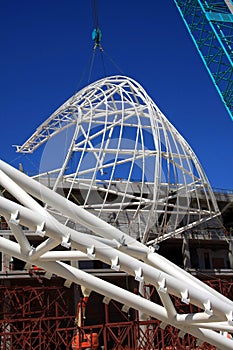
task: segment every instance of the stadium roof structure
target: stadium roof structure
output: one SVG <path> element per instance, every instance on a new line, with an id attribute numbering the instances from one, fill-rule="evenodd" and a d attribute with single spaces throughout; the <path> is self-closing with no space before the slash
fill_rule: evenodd
<path id="1" fill-rule="evenodd" d="M 104 220 L 118 227 L 125 232 L 145 243 L 153 239 L 158 242 L 208 220 L 219 214 L 218 207 L 207 178 L 195 154 L 189 145 L 159 109 L 143 88 L 137 82 L 130 78 L 122 76 L 110 76 L 102 79 L 89 85 L 74 95 L 53 113 L 22 146 L 17 146 L 17 151 L 23 153 L 32 153 L 40 146 L 45 145 L 41 159 L 40 169 L 45 177 L 54 177 L 53 190 L 62 187 L 70 188 L 64 195 L 71 199 L 73 188 L 79 189 L 79 196 L 75 199 L 80 205 Z M 38 178 L 43 181 L 43 174 Z M 57 164 L 52 168 L 52 163 Z"/>

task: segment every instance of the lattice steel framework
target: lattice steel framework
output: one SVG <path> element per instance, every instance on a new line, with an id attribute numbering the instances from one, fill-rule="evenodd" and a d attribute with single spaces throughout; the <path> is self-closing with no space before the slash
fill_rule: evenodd
<path id="1" fill-rule="evenodd" d="M 174 0 L 175 3 L 194 42 L 212 80 L 228 112 L 233 120 L 233 36 L 233 3 L 229 0 Z"/>
<path id="2" fill-rule="evenodd" d="M 2 252 L 26 262 L 28 267 L 32 264 L 45 269 L 47 278 L 55 274 L 65 279 L 65 285 L 70 286 L 73 282 L 82 286 L 89 290 L 93 290 L 104 296 L 103 302 L 108 303 L 112 299 L 122 304 L 125 312 L 132 308 L 161 321 L 160 328 L 170 325 L 201 340 L 223 350 L 232 350 L 232 341 L 220 333 L 225 332 L 233 333 L 233 302 L 155 252 L 153 246 L 148 247 L 140 242 L 48 188 L 0 160 L 0 181 L 2 186 L 15 197 L 13 201 L 0 196 L 0 214 L 4 216 L 15 238 L 15 242 L 0 236 L 0 248 Z M 76 262 L 82 259 L 89 260 L 100 260 L 109 265 L 112 269 L 117 271 L 121 270 L 132 276 L 141 284 L 147 282 L 155 287 L 159 300 L 151 300 L 114 285 L 77 268 Z M 49 206 L 66 217 L 89 229 L 93 234 L 84 233 L 71 228 L 60 222 L 46 210 Z M 41 242 L 36 247 L 32 245 L 23 227 L 27 227 L 37 235 L 41 236 Z M 174 295 L 181 303 L 193 305 L 193 311 L 180 311 L 173 299 Z M 62 245 L 64 251 L 60 250 Z M 35 199 L 39 199 L 39 204 Z"/>
<path id="3" fill-rule="evenodd" d="M 22 146 L 18 146 L 17 152 L 30 153 L 46 142 L 41 162 L 41 168 L 43 173 L 45 163 L 50 163 L 57 158 L 56 166 L 59 170 L 53 168 L 47 169 L 44 177 L 40 175 L 39 180 L 45 183 L 50 175 L 50 183 L 54 190 L 65 188 L 64 195 L 99 217 L 145 243 L 152 239 L 158 242 L 208 220 L 219 214 L 215 199 L 205 174 L 196 156 L 189 145 L 162 113 L 140 85 L 132 79 L 120 76 L 113 76 L 98 81 L 86 87 L 71 98 L 49 117 Z M 52 140 L 60 136 L 65 135 L 64 142 L 57 143 L 52 148 L 54 152 L 49 151 Z M 55 172 L 57 179 L 52 182 Z"/>

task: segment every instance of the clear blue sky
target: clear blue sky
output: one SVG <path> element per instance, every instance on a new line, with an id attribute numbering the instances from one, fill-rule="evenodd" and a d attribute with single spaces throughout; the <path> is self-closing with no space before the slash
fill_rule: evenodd
<path id="1" fill-rule="evenodd" d="M 102 45 L 105 53 L 104 58 L 107 75 L 121 74 L 106 56 L 108 56 L 120 67 L 124 74 L 137 80 L 145 89 L 162 111 L 189 143 L 197 155 L 210 181 L 211 185 L 215 187 L 233 189 L 233 124 L 220 99 L 172 0 L 147 0 L 143 1 L 133 0 L 120 0 L 116 1 L 98 0 L 98 16 L 103 35 Z M 1 49 L 0 64 L 1 116 L 1 158 L 16 167 L 21 163 L 28 171 L 33 163 L 29 155 L 21 155 L 16 153 L 12 145 L 16 144 L 21 145 L 49 115 L 78 90 L 88 84 L 89 65 L 84 79 L 80 82 L 92 52 L 93 46 L 91 33 L 94 26 L 92 0 L 42 0 L 38 1 L 26 0 L 1 0 L 0 5 L 0 27 Z M 91 77 L 91 82 L 104 76 L 99 54 L 95 61 Z"/>

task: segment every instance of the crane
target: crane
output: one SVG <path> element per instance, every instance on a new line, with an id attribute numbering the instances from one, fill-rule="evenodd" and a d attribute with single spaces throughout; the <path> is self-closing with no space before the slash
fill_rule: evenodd
<path id="1" fill-rule="evenodd" d="M 200 55 L 209 74 L 233 122 L 233 36 L 233 5 L 232 0 L 188 0 L 174 0 L 176 5 Z"/>

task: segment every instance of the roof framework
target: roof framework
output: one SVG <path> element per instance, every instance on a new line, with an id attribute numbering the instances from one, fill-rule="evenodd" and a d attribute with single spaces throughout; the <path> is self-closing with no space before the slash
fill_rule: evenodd
<path id="1" fill-rule="evenodd" d="M 209 220 L 219 214 L 216 202 L 210 186 L 202 168 L 196 156 L 189 145 L 162 113 L 143 88 L 132 79 L 122 76 L 114 76 L 105 78 L 86 87 L 74 95 L 51 115 L 22 146 L 17 146 L 17 151 L 23 153 L 31 153 L 44 144 L 44 149 L 40 167 L 42 172 L 37 178 L 44 183 L 49 175 L 53 180 L 52 185 L 54 190 L 65 188 L 69 189 L 64 195 L 69 199 L 75 196 L 74 191 L 78 194 L 75 199 L 79 205 L 128 234 L 146 243 L 151 241 L 158 242 Z M 65 135 L 65 142 L 61 142 L 60 148 L 56 145 L 52 157 L 57 159 L 56 167 L 44 170 L 44 164 L 51 163 L 51 158 L 49 150 L 51 142 L 60 136 Z"/>

